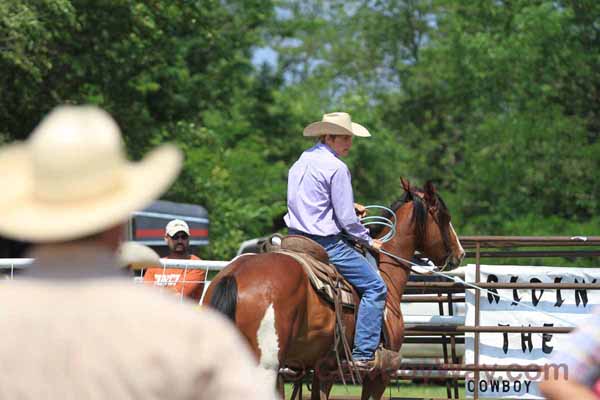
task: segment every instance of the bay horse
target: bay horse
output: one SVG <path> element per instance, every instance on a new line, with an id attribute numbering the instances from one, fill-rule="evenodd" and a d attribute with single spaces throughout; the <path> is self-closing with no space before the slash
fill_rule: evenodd
<path id="1" fill-rule="evenodd" d="M 204 303 L 210 305 L 231 318 L 248 342 L 258 361 L 265 378 L 265 384 L 276 385 L 283 396 L 283 384 L 278 378 L 279 368 L 321 369 L 327 364 L 333 372 L 337 365 L 331 351 L 334 344 L 335 315 L 333 306 L 322 298 L 313 288 L 302 266 L 290 256 L 279 253 L 263 253 L 243 256 L 236 259 L 215 277 L 207 291 Z M 407 180 L 401 179 L 404 197 L 391 206 L 396 218 L 396 235 L 381 247 L 385 251 L 408 260 L 418 251 L 437 265 L 445 265 L 450 269 L 458 267 L 465 254 L 451 223 L 449 211 L 432 184 L 428 181 L 423 190 L 411 188 Z M 409 267 L 384 254 L 380 254 L 378 263 L 379 271 L 387 286 L 387 296 L 383 323 L 387 327 L 386 348 L 398 352 L 403 342 L 404 327 L 400 304 L 410 271 Z M 369 374 L 364 377 L 361 399 L 381 399 L 390 379 L 385 374 Z M 327 399 L 333 382 L 332 374 L 314 373 L 311 400 Z M 344 320 L 348 343 L 352 343 L 355 324 L 353 311 L 344 309 Z M 384 235 L 390 228 L 385 228 L 377 237 Z"/>

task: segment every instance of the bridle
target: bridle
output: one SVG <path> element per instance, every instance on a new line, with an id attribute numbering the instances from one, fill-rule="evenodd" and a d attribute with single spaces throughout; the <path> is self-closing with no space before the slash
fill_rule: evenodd
<path id="1" fill-rule="evenodd" d="M 440 210 L 436 207 L 431 207 L 420 193 L 410 191 L 411 198 L 406 200 L 404 204 L 412 200 L 414 208 L 415 199 L 414 196 L 418 196 L 426 209 L 427 213 L 432 219 L 437 226 L 440 232 L 446 254 L 444 264 L 436 267 L 441 271 L 445 270 L 451 257 L 451 251 L 449 233 L 449 219 L 447 227 L 442 225 L 438 216 Z M 387 234 L 379 239 L 384 243 L 389 241 L 396 235 L 396 215 L 394 211 L 386 207 L 378 205 L 371 205 L 364 207 L 367 209 L 373 208 L 386 210 L 391 215 L 391 219 L 381 216 L 368 216 L 360 219 L 365 226 L 374 225 L 378 225 L 390 228 Z M 419 265 L 382 249 L 378 250 L 371 248 L 371 250 L 387 255 L 400 266 L 408 269 L 413 273 L 425 275 L 411 267 Z M 425 239 L 426 230 L 424 230 L 418 239 L 417 248 L 423 249 L 423 242 Z"/>
<path id="2" fill-rule="evenodd" d="M 439 214 L 440 210 L 438 207 L 432 207 L 428 205 L 426 201 L 425 202 L 428 213 L 431 217 L 437 226 L 440 232 L 446 254 L 445 255 L 445 260 L 444 264 L 440 270 L 444 270 L 447 266 L 449 260 L 452 254 L 452 250 L 450 244 L 449 230 L 450 218 L 446 225 L 442 225 L 437 214 Z M 422 244 L 421 242 L 421 247 L 423 247 Z M 423 240 L 423 238 L 420 239 Z"/>

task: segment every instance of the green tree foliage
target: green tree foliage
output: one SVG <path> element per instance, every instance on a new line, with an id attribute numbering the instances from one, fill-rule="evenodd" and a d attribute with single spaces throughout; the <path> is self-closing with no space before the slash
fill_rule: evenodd
<path id="1" fill-rule="evenodd" d="M 596 92 L 600 81 L 598 32 L 593 29 L 589 15 L 600 16 L 600 7 L 594 2 L 559 3 L 552 1 L 518 1 L 485 3 L 464 1 L 445 2 L 437 14 L 438 29 L 430 44 L 423 51 L 420 63 L 414 67 L 415 78 L 406 86 L 410 89 L 394 98 L 398 110 L 418 104 L 420 112 L 429 116 L 425 124 L 416 113 L 391 113 L 390 123 L 410 126 L 415 147 L 427 155 L 420 167 L 423 172 L 430 168 L 436 178 L 455 191 L 457 204 L 465 230 L 474 233 L 505 234 L 520 233 L 568 234 L 575 221 L 584 222 L 598 214 L 600 187 L 597 173 L 600 157 L 598 138 L 598 98 L 589 94 Z M 530 224 L 515 225 L 514 221 L 531 219 L 535 216 L 541 229 Z M 429 137 L 438 140 L 433 146 L 428 142 Z"/>
<path id="2" fill-rule="evenodd" d="M 25 137 L 40 117 L 39 107 L 45 110 L 57 101 L 55 93 L 44 84 L 52 85 L 47 78 L 57 60 L 61 56 L 53 44 L 66 31 L 78 29 L 73 7 L 68 0 L 42 0 L 34 4 L 30 2 L 1 0 L 0 5 L 0 80 L 1 87 L 0 104 L 1 132 L 6 139 L 20 138 Z"/>
<path id="3" fill-rule="evenodd" d="M 1 53 L 2 85 L 3 94 L 0 106 L 0 116 L 11 137 L 23 138 L 43 115 L 57 103 L 70 102 L 88 102 L 100 104 L 111 112 L 126 129 L 129 149 L 139 155 L 161 125 L 187 120 L 196 120 L 203 109 L 229 109 L 234 92 L 247 85 L 247 76 L 251 73 L 250 52 L 259 39 L 259 28 L 270 16 L 271 6 L 268 2 L 252 1 L 192 1 L 180 2 L 119 0 L 115 1 L 67 0 L 45 0 L 37 2 L 0 0 L 1 38 L 6 38 L 6 46 Z"/>

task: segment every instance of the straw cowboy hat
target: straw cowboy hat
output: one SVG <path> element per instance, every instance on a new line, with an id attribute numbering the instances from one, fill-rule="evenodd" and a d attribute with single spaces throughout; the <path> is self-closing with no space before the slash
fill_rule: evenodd
<path id="1" fill-rule="evenodd" d="M 0 184 L 3 194 L 0 198 L 0 235 L 26 241 L 47 242 L 71 240 L 100 232 L 126 220 L 131 212 L 141 208 L 164 192 L 175 179 L 180 169 L 182 158 L 180 151 L 171 145 L 163 145 L 154 150 L 139 162 L 127 161 L 119 127 L 109 114 L 95 106 L 59 106 L 43 119 L 26 142 L 11 144 L 0 148 Z"/>
<path id="2" fill-rule="evenodd" d="M 312 123 L 305 128 L 302 135 L 307 136 L 336 135 L 347 135 L 363 137 L 370 137 L 371 135 L 366 128 L 359 124 L 352 122 L 349 114 L 344 112 L 335 112 L 333 113 L 324 114 L 321 121 Z"/>

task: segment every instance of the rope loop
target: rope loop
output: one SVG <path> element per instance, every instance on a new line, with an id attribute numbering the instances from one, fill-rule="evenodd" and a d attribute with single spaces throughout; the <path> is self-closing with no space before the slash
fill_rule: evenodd
<path id="1" fill-rule="evenodd" d="M 391 215 L 391 219 L 383 216 L 374 215 L 372 216 L 367 216 L 360 219 L 361 223 L 366 226 L 377 225 L 390 228 L 389 232 L 385 235 L 379 239 L 384 243 L 390 241 L 396 234 L 396 216 L 392 210 L 387 207 L 379 205 L 369 205 L 364 207 L 367 209 L 381 209 L 387 211 Z"/>

